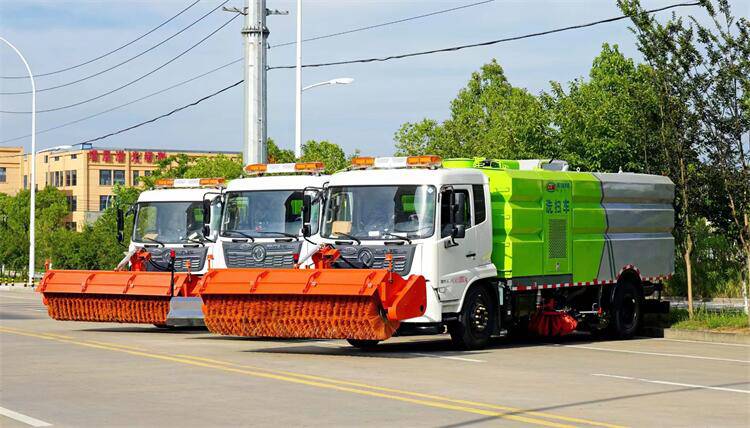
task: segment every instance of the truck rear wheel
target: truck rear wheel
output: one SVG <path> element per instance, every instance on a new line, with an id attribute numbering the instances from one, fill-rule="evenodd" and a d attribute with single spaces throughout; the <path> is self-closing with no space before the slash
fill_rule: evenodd
<path id="1" fill-rule="evenodd" d="M 641 297 L 635 285 L 630 282 L 623 282 L 617 286 L 612 304 L 611 320 L 609 326 L 609 332 L 612 337 L 619 339 L 628 339 L 633 337 L 639 326 L 641 318 Z"/>
<path id="2" fill-rule="evenodd" d="M 486 347 L 490 339 L 496 316 L 495 301 L 490 293 L 483 287 L 472 287 L 467 294 L 458 321 L 448 324 L 448 329 L 454 346 L 461 349 L 480 349 Z"/>

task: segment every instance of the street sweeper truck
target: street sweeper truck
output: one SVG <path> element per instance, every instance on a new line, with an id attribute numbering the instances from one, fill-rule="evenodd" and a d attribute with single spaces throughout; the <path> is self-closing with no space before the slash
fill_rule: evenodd
<path id="1" fill-rule="evenodd" d="M 560 335 L 579 329 L 626 338 L 635 334 L 644 312 L 666 308 L 660 298 L 661 282 L 671 276 L 674 268 L 673 211 L 674 185 L 667 177 L 628 173 L 595 173 L 570 171 L 563 161 L 466 159 L 442 160 L 432 155 L 395 158 L 355 158 L 349 171 L 332 174 L 324 193 L 325 203 L 313 269 L 224 269 L 208 271 L 199 285 L 208 330 L 227 335 L 303 338 L 342 338 L 359 347 L 370 347 L 394 334 L 449 332 L 457 347 L 473 349 L 484 347 L 493 335 L 509 332 Z"/>
<path id="2" fill-rule="evenodd" d="M 142 192 L 137 201 L 128 211 L 133 213 L 134 227 L 126 256 L 113 271 L 51 270 L 46 273 L 38 288 L 52 318 L 62 320 L 138 323 L 154 324 L 161 327 L 203 325 L 200 299 L 195 292 L 195 286 L 200 275 L 206 272 L 210 264 L 209 256 L 216 236 L 222 209 L 221 193 L 226 184 L 224 179 L 159 179 L 155 181 L 156 189 Z M 123 241 L 125 214 L 122 209 L 117 208 L 118 240 Z"/>
<path id="3" fill-rule="evenodd" d="M 293 268 L 295 264 L 309 260 L 310 253 L 316 248 L 302 235 L 304 198 L 318 195 L 329 178 L 323 174 L 324 164 L 319 161 L 281 164 L 253 164 L 246 167 L 247 178 L 231 180 L 223 196 L 226 205 L 213 254 L 216 268 Z M 317 199 L 312 205 L 309 235 L 315 238 L 318 233 L 320 203 Z"/>

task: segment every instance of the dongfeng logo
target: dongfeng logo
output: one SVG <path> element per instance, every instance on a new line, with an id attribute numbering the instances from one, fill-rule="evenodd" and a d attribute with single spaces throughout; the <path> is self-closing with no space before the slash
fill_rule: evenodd
<path id="1" fill-rule="evenodd" d="M 369 249 L 365 248 L 361 250 L 360 251 L 357 257 L 358 259 L 364 266 L 369 268 L 373 265 L 374 257 L 373 252 Z"/>
<path id="2" fill-rule="evenodd" d="M 556 189 L 556 184 L 551 182 L 549 183 L 547 183 L 547 191 L 550 192 L 554 192 Z"/>
<path id="3" fill-rule="evenodd" d="M 251 255 L 253 259 L 257 262 L 262 262 L 266 257 L 266 249 L 261 245 L 256 245 L 251 251 Z"/>

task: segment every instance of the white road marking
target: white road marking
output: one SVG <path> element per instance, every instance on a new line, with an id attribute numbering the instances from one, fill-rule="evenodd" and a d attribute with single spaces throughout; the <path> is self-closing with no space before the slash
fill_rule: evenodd
<path id="1" fill-rule="evenodd" d="M 695 355 L 679 354 L 654 352 L 614 349 L 580 345 L 556 345 L 562 347 L 593 350 L 600 351 L 623 353 L 657 356 L 677 358 L 695 359 L 741 363 L 746 364 L 750 364 L 750 361 L 746 360 L 731 359 L 714 357 L 699 356 Z"/>
<path id="2" fill-rule="evenodd" d="M 690 387 L 688 388 L 704 389 L 739 393 L 750 394 L 750 390 L 746 390 L 722 387 L 717 387 L 693 384 L 682 383 L 647 379 L 625 376 L 602 374 L 596 373 L 598 374 L 592 374 L 592 376 L 604 377 L 627 380 L 632 380 L 649 383 L 673 386 Z"/>
<path id="3" fill-rule="evenodd" d="M 2 407 L 0 407 L 0 415 L 3 415 L 23 423 L 33 427 L 45 427 L 52 426 L 51 424 L 34 418 Z"/>
<path id="4" fill-rule="evenodd" d="M 643 337 L 643 339 L 649 339 L 653 340 L 654 339 L 664 341 L 680 342 L 689 343 L 694 343 L 710 345 L 722 345 L 727 346 L 746 347 L 750 347 L 750 344 L 733 343 L 721 342 L 715 342 L 695 340 L 680 339 L 662 338 L 653 338 Z"/>
<path id="5" fill-rule="evenodd" d="M 437 358 L 453 360 L 468 362 L 473 362 L 482 363 L 486 361 L 480 360 L 468 358 L 451 356 L 438 355 L 434 354 L 420 353 L 411 353 L 411 355 L 420 356 L 424 357 Z"/>

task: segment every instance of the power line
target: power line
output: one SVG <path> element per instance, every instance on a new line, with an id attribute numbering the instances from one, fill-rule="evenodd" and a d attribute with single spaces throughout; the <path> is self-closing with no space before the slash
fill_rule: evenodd
<path id="1" fill-rule="evenodd" d="M 425 51 L 384 58 L 374 58 L 362 60 L 345 61 L 332 63 L 302 65 L 305 67 L 321 67 L 351 63 L 382 61 L 386 61 L 392 59 L 397 59 L 434 53 L 455 51 L 471 47 L 483 46 L 540 36 L 565 31 L 590 27 L 596 25 L 617 21 L 628 17 L 624 15 L 616 17 L 573 26 L 564 27 L 557 29 L 517 36 L 485 42 L 429 51 Z M 218 91 L 203 97 L 192 103 L 175 109 L 170 112 L 121 130 L 92 139 L 84 141 L 83 143 L 102 140 L 111 136 L 151 123 L 180 111 L 198 104 L 230 89 L 244 82 L 241 80 Z M 681 3 L 654 9 L 646 10 L 645 13 L 653 13 L 679 7 L 695 6 L 701 4 L 696 2 L 694 3 Z M 287 66 L 270 68 L 273 69 L 290 68 Z M 241 60 L 237 60 L 224 66 L 228 66 Z M 213 72 L 209 71 L 203 75 Z"/>
<path id="2" fill-rule="evenodd" d="M 41 77 L 60 73 L 86 65 L 99 60 L 119 51 L 132 44 L 144 38 L 165 25 L 175 19 L 194 6 L 199 3 L 200 0 L 195 0 L 195 1 L 170 18 L 160 24 L 147 32 L 125 44 L 106 53 L 99 56 L 76 65 L 45 73 L 35 74 L 34 77 Z M 27 75 L 22 76 L 0 76 L 3 79 L 28 79 Z"/>
<path id="3" fill-rule="evenodd" d="M 314 41 L 349 34 L 368 30 L 387 26 L 410 21 L 441 14 L 468 8 L 493 2 L 496 0 L 486 0 L 478 2 L 436 11 L 414 16 L 386 22 L 352 29 L 348 30 L 324 35 L 303 39 L 301 40 L 304 42 Z M 291 41 L 272 46 L 270 48 L 277 48 L 296 44 L 296 41 Z"/>
<path id="4" fill-rule="evenodd" d="M 153 46 L 145 50 L 130 58 L 103 70 L 70 82 L 36 90 L 37 93 L 48 91 L 65 87 L 85 81 L 103 74 L 115 69 L 138 58 L 155 49 L 187 30 L 206 18 L 229 1 L 230 0 L 226 0 L 185 27 Z M 32 92 L 31 91 L 7 92 L 1 92 L 0 95 L 14 95 L 29 94 Z"/>
<path id="5" fill-rule="evenodd" d="M 187 49 L 156 68 L 125 84 L 99 95 L 75 103 L 48 109 L 37 110 L 37 113 L 44 113 L 62 110 L 81 105 L 104 97 L 127 87 L 153 74 L 181 57 L 199 45 L 225 27 L 240 15 L 238 14 L 233 16 L 223 24 L 217 28 Z M 30 111 L 0 111 L 0 113 L 13 114 L 30 114 Z"/>
<path id="6" fill-rule="evenodd" d="M 630 18 L 626 15 L 619 16 L 582 24 L 570 26 L 539 32 L 476 43 L 444 48 L 429 50 L 389 56 L 321 63 L 307 64 L 301 66 L 305 68 L 313 68 L 333 66 L 360 63 L 383 62 L 398 59 L 427 55 L 438 53 L 458 51 L 463 49 L 493 45 L 505 42 L 514 41 L 536 37 L 573 30 L 580 29 Z M 654 9 L 646 10 L 645 13 L 653 13 L 675 8 L 700 5 L 702 3 L 696 2 L 691 3 L 680 3 Z M 292 69 L 296 67 L 295 65 L 279 66 L 269 67 L 269 70 L 278 69 Z"/>
<path id="7" fill-rule="evenodd" d="M 218 95 L 226 91 L 243 83 L 244 79 L 223 88 L 211 94 L 205 96 L 189 104 L 176 108 L 169 112 L 131 126 L 94 138 L 86 140 L 75 144 L 82 144 L 89 143 L 105 139 L 112 136 L 132 130 L 171 115 L 180 111 L 196 105 L 208 99 Z"/>
<path id="8" fill-rule="evenodd" d="M 122 108 L 144 100 L 168 91 L 175 88 L 186 84 L 213 73 L 242 61 L 242 58 L 225 64 L 175 84 L 168 87 L 141 97 L 120 105 L 104 110 L 100 112 L 71 121 L 52 127 L 37 131 L 37 135 L 62 128 L 85 121 Z M 20 136 L 0 141 L 0 144 L 7 143 L 27 138 L 31 136 L 30 134 Z"/>
<path id="9" fill-rule="evenodd" d="M 434 53 L 455 51 L 471 47 L 485 46 L 505 42 L 530 38 L 575 29 L 579 29 L 616 21 L 627 18 L 626 14 L 620 16 L 583 24 L 524 35 L 511 37 L 485 42 L 429 51 L 424 51 L 415 53 L 389 57 L 388 59 L 373 59 L 363 60 L 345 61 L 334 63 L 306 65 L 309 67 L 324 67 L 330 65 L 338 65 L 348 63 L 371 62 L 382 60 L 386 61 L 392 59 L 397 59 Z M 80 143 L 85 143 L 102 140 L 114 135 L 119 134 L 158 120 L 195 105 L 226 91 L 242 83 L 243 79 L 212 94 L 207 95 L 192 103 L 175 109 L 170 112 L 121 130 L 117 131 L 92 139 Z M 694 3 L 681 3 L 645 11 L 645 13 L 653 13 L 674 8 L 699 5 L 701 3 L 696 2 Z M 271 67 L 271 69 L 289 68 L 287 67 Z"/>
<path id="10" fill-rule="evenodd" d="M 423 14 L 366 26 L 344 31 L 303 39 L 303 42 L 319 40 L 353 33 L 382 27 L 396 24 L 459 10 L 481 5 L 496 1 L 494 0 L 487 0 L 478 2 L 451 8 L 439 10 Z M 130 102 L 122 105 L 70 122 L 38 132 L 41 133 L 67 126 L 108 112 L 130 104 Z M 18 137 L 12 139 L 0 141 L 0 143 L 13 141 L 31 136 L 29 135 Z M 158 91 L 154 93 L 134 101 L 135 102 L 148 98 L 164 91 Z M 275 46 L 275 48 L 296 44 L 294 41 L 281 44 Z M 244 58 L 239 58 L 226 66 L 242 61 Z M 200 77 L 225 67 L 221 66 L 201 76 Z M 226 3 L 226 1 L 218 6 L 219 8 Z M 46 88 L 45 90 L 55 89 L 56 87 L 51 88 Z M 0 111 L 0 113 L 13 113 L 11 112 L 6 112 Z M 12 112 L 20 114 L 25 112 Z M 18 93 L 30 93 L 30 91 Z M 166 90 L 176 87 L 172 86 Z M 15 93 L 4 93 L 7 94 L 17 94 Z"/>

